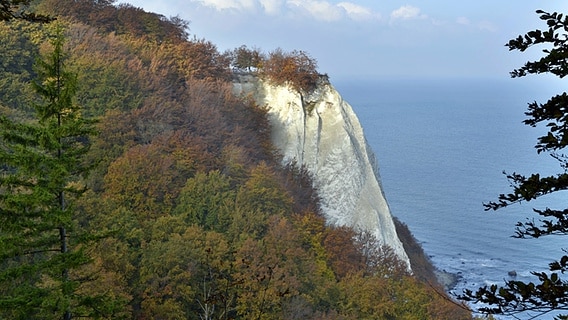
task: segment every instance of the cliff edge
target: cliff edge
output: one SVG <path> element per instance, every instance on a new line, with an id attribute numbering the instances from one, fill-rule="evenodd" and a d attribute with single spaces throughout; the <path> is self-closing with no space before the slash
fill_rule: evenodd
<path id="1" fill-rule="evenodd" d="M 238 95 L 249 95 L 260 105 L 266 105 L 272 128 L 272 141 L 282 154 L 285 163 L 295 160 L 299 165 L 304 165 L 313 175 L 315 184 L 321 199 L 322 210 L 329 224 L 346 225 L 371 232 L 382 243 L 391 247 L 399 257 L 409 265 L 409 259 L 397 234 L 392 216 L 381 185 L 377 161 L 373 152 L 367 143 L 363 130 L 357 117 L 348 103 L 344 100 L 327 79 L 323 77 L 315 90 L 305 97 L 288 86 L 274 86 L 253 75 L 239 75 L 233 83 L 234 93 Z"/>

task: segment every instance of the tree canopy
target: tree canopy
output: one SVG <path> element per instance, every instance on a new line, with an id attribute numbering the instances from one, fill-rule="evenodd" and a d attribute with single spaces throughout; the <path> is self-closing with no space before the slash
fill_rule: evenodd
<path id="1" fill-rule="evenodd" d="M 518 173 L 506 174 L 513 188 L 510 193 L 499 195 L 498 200 L 485 204 L 486 210 L 497 210 L 524 201 L 530 201 L 554 193 L 568 190 L 568 158 L 562 151 L 568 144 L 568 97 L 566 92 L 554 96 L 544 103 L 533 102 L 528 104 L 527 119 L 523 121 L 528 126 L 546 125 L 548 132 L 537 139 L 536 149 L 538 153 L 548 153 L 558 161 L 562 172 L 551 176 L 541 176 L 538 172 L 527 176 Z M 466 291 L 463 299 L 488 304 L 480 310 L 488 313 L 512 315 L 525 311 L 533 311 L 538 314 L 546 314 L 551 311 L 568 311 L 568 281 L 561 279 L 560 274 L 568 271 L 568 255 L 564 255 L 557 261 L 549 264 L 549 272 L 532 272 L 538 278 L 538 282 L 507 281 L 503 287 L 495 285 L 481 288 L 476 292 Z M 544 56 L 538 60 L 526 62 L 524 66 L 512 71 L 510 75 L 514 78 L 535 74 L 549 73 L 561 78 L 568 76 L 568 17 L 561 13 L 538 10 L 536 12 L 549 28 L 542 30 L 536 29 L 509 41 L 506 45 L 509 49 L 523 52 L 535 46 L 544 46 Z M 539 221 L 518 222 L 515 236 L 519 238 L 537 238 L 543 236 L 568 234 L 568 208 L 554 208 L 536 209 L 534 211 L 543 218 Z M 568 319 L 568 314 L 556 317 L 560 319 Z"/>
<path id="2" fill-rule="evenodd" d="M 39 22 L 48 22 L 53 19 L 46 15 L 38 14 L 29 11 L 31 0 L 0 0 L 0 21 L 5 21 L 15 19 L 22 19 L 30 21 Z"/>
<path id="3" fill-rule="evenodd" d="M 301 92 L 309 92 L 316 87 L 320 77 L 317 68 L 317 61 L 306 52 L 296 50 L 289 52 L 284 51 L 281 49 L 277 49 L 269 53 L 268 58 L 262 63 L 262 75 L 276 85 L 289 84 L 295 89 Z"/>
<path id="4" fill-rule="evenodd" d="M 253 72 L 275 85 L 288 85 L 294 89 L 301 93 L 308 93 L 316 88 L 320 77 L 317 67 L 317 60 L 304 51 L 299 50 L 287 51 L 278 48 L 266 54 L 255 48 L 251 49 L 244 45 L 226 53 L 233 68 L 238 72 Z"/>

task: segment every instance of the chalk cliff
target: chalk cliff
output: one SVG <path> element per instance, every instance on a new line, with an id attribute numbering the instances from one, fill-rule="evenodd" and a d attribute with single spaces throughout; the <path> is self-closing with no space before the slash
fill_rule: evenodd
<path id="1" fill-rule="evenodd" d="M 305 96 L 287 86 L 273 86 L 251 75 L 241 75 L 234 82 L 234 92 L 239 95 L 251 95 L 258 104 L 268 106 L 268 113 L 272 128 L 272 140 L 283 155 L 285 163 L 294 160 L 299 164 L 304 165 L 313 174 L 315 186 L 320 193 L 322 210 L 329 224 L 346 225 L 371 232 L 383 243 L 393 248 L 397 255 L 409 264 L 407 256 L 397 235 L 389 207 L 382 190 L 377 161 L 365 138 L 363 130 L 351 107 L 324 77 L 315 91 Z"/>

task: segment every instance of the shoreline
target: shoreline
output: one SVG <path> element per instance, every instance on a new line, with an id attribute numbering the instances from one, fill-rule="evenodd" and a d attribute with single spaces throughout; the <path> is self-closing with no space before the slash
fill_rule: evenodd
<path id="1" fill-rule="evenodd" d="M 436 269 L 434 272 L 439 283 L 443 286 L 445 291 L 448 292 L 452 290 L 456 286 L 459 281 L 460 277 L 458 274 L 451 273 L 444 270 L 440 270 Z"/>

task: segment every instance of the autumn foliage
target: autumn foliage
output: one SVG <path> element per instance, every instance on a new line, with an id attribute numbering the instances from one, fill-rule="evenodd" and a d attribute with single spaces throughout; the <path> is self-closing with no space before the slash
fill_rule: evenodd
<path id="1" fill-rule="evenodd" d="M 107 318 L 122 319 L 469 319 L 470 315 L 432 287 L 409 273 L 388 247 L 380 247 L 372 236 L 344 227 L 327 226 L 319 210 L 317 191 L 311 187 L 311 177 L 305 169 L 292 164 L 284 166 L 270 139 L 270 127 L 264 107 L 232 95 L 230 59 L 210 42 L 187 37 L 182 22 L 161 17 L 127 5 L 114 6 L 108 1 L 77 1 L 45 0 L 37 6 L 67 25 L 69 66 L 78 72 L 77 102 L 86 116 L 98 119 L 98 132 L 84 161 L 98 166 L 84 182 L 89 188 L 76 208 L 80 213 L 77 223 L 86 231 L 101 235 L 89 250 L 91 283 L 84 289 L 106 294 L 118 307 Z M 35 73 L 32 69 L 20 70 L 32 56 L 27 51 L 41 51 L 42 28 L 12 22 L 0 24 L 0 52 L 7 67 L 0 69 L 0 79 L 16 79 L 10 85 L 0 80 L 0 97 L 16 97 L 9 102 L 0 99 L 0 110 L 9 112 L 12 118 L 26 118 L 18 105 L 25 101 L 27 75 Z M 313 90 L 318 78 L 315 60 L 304 52 L 275 50 L 262 63 L 262 74 L 275 83 L 288 83 L 300 91 Z"/>
<path id="2" fill-rule="evenodd" d="M 316 88 L 319 77 L 317 70 L 317 61 L 304 51 L 298 51 L 286 52 L 280 49 L 278 49 L 269 53 L 268 57 L 262 66 L 262 75 L 268 79 L 273 83 L 277 85 L 289 84 L 295 89 L 302 92 L 309 92 Z"/>
<path id="3" fill-rule="evenodd" d="M 254 72 L 264 79 L 275 85 L 289 85 L 295 90 L 301 93 L 308 93 L 316 88 L 320 77 L 317 67 L 317 61 L 306 52 L 295 50 L 287 52 L 279 48 L 267 54 L 263 53 L 260 49 L 250 49 L 245 46 L 241 46 L 226 54 L 235 71 L 240 72 Z"/>

